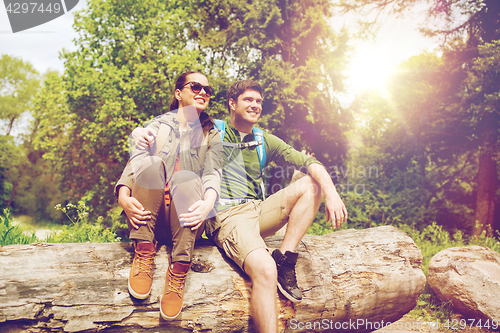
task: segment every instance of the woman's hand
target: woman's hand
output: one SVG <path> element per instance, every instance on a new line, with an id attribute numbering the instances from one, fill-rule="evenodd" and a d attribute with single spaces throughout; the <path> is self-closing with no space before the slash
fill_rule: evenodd
<path id="1" fill-rule="evenodd" d="M 191 227 L 191 230 L 197 230 L 202 224 L 205 220 L 208 215 L 213 208 L 213 204 L 211 204 L 205 200 L 199 200 L 189 207 L 189 213 L 180 214 L 180 222 L 186 227 Z"/>
<path id="2" fill-rule="evenodd" d="M 149 147 L 152 147 L 157 136 L 157 133 L 151 129 L 147 128 L 138 127 L 133 130 L 132 135 L 135 141 L 136 146 L 138 149 L 145 150 Z"/>
<path id="3" fill-rule="evenodd" d="M 129 221 L 133 228 L 138 229 L 142 225 L 146 225 L 147 221 L 151 219 L 151 211 L 145 211 L 141 203 L 135 198 L 130 196 L 130 189 L 125 186 L 121 186 L 119 190 L 118 203 L 122 208 L 127 216 Z"/>
<path id="4" fill-rule="evenodd" d="M 210 212 L 214 208 L 214 204 L 217 197 L 217 193 L 210 187 L 205 193 L 205 199 L 197 201 L 188 208 L 189 212 L 179 215 L 179 219 L 180 223 L 187 227 L 191 227 L 191 230 L 197 230 L 203 223 Z"/>

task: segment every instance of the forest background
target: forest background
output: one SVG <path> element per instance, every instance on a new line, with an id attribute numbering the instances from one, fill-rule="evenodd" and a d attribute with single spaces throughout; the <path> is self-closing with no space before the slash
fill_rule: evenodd
<path id="1" fill-rule="evenodd" d="M 500 252 L 499 132 L 500 128 L 500 0 L 189 0 L 136 1 L 128 0 L 91 0 L 86 9 L 75 14 L 76 50 L 61 52 L 65 72 L 38 73 L 30 63 L 4 53 L 0 57 L 0 245 L 40 241 L 55 242 L 102 242 L 126 240 L 127 231 L 112 191 L 129 157 L 128 135 L 136 127 L 155 116 L 167 112 L 175 78 L 185 70 L 200 70 L 207 75 L 216 92 L 208 107 L 213 118 L 227 119 L 225 91 L 237 79 L 253 78 L 264 86 L 263 116 L 259 126 L 280 137 L 297 149 L 313 153 L 327 168 L 349 212 L 349 221 L 342 228 L 364 228 L 382 225 L 395 225 L 410 235 L 423 253 L 423 269 L 426 274 L 431 257 L 444 248 L 477 244 Z M 386 92 L 366 90 L 347 105 L 339 102 L 339 96 L 346 91 L 346 70 L 349 65 L 350 39 L 373 35 L 381 22 L 389 17 L 402 18 L 421 4 L 428 7 L 426 25 L 420 32 L 441 45 L 438 49 L 412 57 L 403 62 L 389 79 Z M 428 288 L 421 294 L 417 307 L 409 314 L 428 320 L 449 319 L 452 314 L 450 304 L 444 304 Z M 50 224 L 60 231 L 41 238 L 13 225 L 13 217 L 29 216 L 35 228 Z M 293 170 L 274 166 L 266 172 L 270 193 L 284 186 L 290 181 Z M 329 24 L 336 16 L 353 14 L 360 19 L 355 35 L 347 28 L 335 32 Z M 308 233 L 320 235 L 332 232 L 322 207 Z M 13 128 L 24 119 L 32 119 L 25 134 L 16 134 Z"/>
<path id="2" fill-rule="evenodd" d="M 205 72 L 217 92 L 209 104 L 213 118 L 227 119 L 224 92 L 234 80 L 249 78 L 259 81 L 265 89 L 263 116 L 259 126 L 280 137 L 297 149 L 313 153 L 327 168 L 349 211 L 349 227 L 362 228 L 379 225 L 408 225 L 413 231 L 436 225 L 455 234 L 496 236 L 500 226 L 500 196 L 498 175 L 500 114 L 500 2 L 492 0 L 445 1 L 441 0 L 316 0 L 242 1 L 208 0 L 178 1 L 97 1 L 90 1 L 87 8 L 75 15 L 76 51 L 63 51 L 64 73 L 37 73 L 29 63 L 5 54 L 0 57 L 0 117 L 4 126 L 0 138 L 0 208 L 9 208 L 12 213 L 29 215 L 40 224 L 46 221 L 68 224 L 84 212 L 89 221 L 98 221 L 122 236 L 126 235 L 113 192 L 113 187 L 129 157 L 128 136 L 132 129 L 168 109 L 174 81 L 181 72 L 194 69 Z M 402 16 L 421 2 L 428 4 L 429 25 L 421 32 L 441 42 L 440 49 L 413 57 L 402 63 L 390 80 L 385 96 L 374 90 L 358 95 L 349 107 L 339 104 L 336 93 L 343 92 L 351 34 L 347 28 L 335 33 L 328 23 L 333 16 L 353 13 L 376 13 L 362 17 L 360 34 L 369 33 L 376 29 L 379 17 Z M 268 169 L 270 192 L 286 185 L 291 176 L 289 169 Z M 14 124 L 27 112 L 32 120 L 29 134 L 13 136 L 11 132 Z M 322 208 L 309 232 L 317 235 L 331 232 Z"/>

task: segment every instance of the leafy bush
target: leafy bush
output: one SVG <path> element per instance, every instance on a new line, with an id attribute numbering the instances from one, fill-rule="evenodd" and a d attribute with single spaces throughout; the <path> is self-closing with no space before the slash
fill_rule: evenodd
<path id="1" fill-rule="evenodd" d="M 22 230 L 18 227 L 20 226 L 12 225 L 12 221 L 10 211 L 9 209 L 3 209 L 3 211 L 0 215 L 0 246 L 6 245 L 17 244 L 28 244 L 38 241 L 34 233 L 28 235 L 24 234 Z"/>
<path id="2" fill-rule="evenodd" d="M 55 206 L 55 209 L 62 211 L 72 223 L 68 226 L 63 226 L 61 231 L 55 232 L 43 241 L 51 243 L 73 243 L 90 242 L 95 243 L 112 242 L 116 242 L 120 240 L 113 231 L 103 226 L 103 218 L 101 217 L 97 218 L 97 223 L 93 224 L 88 222 L 88 212 L 89 208 L 81 201 L 76 205 L 69 203 L 64 207 L 59 204 Z"/>
<path id="3" fill-rule="evenodd" d="M 445 249 L 453 247 L 460 247 L 477 245 L 489 248 L 492 250 L 500 253 L 500 243 L 495 237 L 487 237 L 484 231 L 480 236 L 471 236 L 465 235 L 462 231 L 458 231 L 452 235 L 441 226 L 434 223 L 425 227 L 421 232 L 416 229 L 412 228 L 407 225 L 399 225 L 400 229 L 405 232 L 411 237 L 422 252 L 423 258 L 422 269 L 427 276 L 427 274 L 429 263 L 432 257 L 439 252 Z"/>
<path id="4" fill-rule="evenodd" d="M 67 216 L 71 223 L 65 226 L 61 226 L 62 230 L 54 231 L 44 239 L 38 239 L 33 231 L 27 234 L 17 226 L 12 224 L 12 218 L 9 210 L 5 209 L 0 217 L 0 246 L 15 244 L 29 244 L 38 242 L 59 243 L 90 242 L 94 243 L 109 242 L 115 242 L 120 241 L 115 232 L 103 225 L 103 218 L 99 217 L 95 223 L 88 222 L 88 209 L 82 201 L 76 205 L 70 203 L 63 207 L 58 204 L 55 208 L 61 211 Z"/>

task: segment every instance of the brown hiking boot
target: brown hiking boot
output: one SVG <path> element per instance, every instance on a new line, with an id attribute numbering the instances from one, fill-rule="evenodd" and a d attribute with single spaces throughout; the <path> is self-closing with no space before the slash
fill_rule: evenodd
<path id="1" fill-rule="evenodd" d="M 169 266 L 167 272 L 165 290 L 161 299 L 160 310 L 162 318 L 166 320 L 173 319 L 177 317 L 181 311 L 183 303 L 184 289 L 185 282 L 191 265 L 191 263 L 186 264 L 180 262 L 176 262 Z"/>
<path id="2" fill-rule="evenodd" d="M 155 244 L 150 242 L 144 243 L 135 243 L 134 241 L 135 255 L 128 281 L 128 290 L 132 296 L 138 299 L 144 299 L 148 297 L 151 291 L 152 285 L 154 258 L 156 251 Z"/>

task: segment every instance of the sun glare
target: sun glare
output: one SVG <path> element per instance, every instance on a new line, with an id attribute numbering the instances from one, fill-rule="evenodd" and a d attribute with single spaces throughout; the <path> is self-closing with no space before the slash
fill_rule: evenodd
<path id="1" fill-rule="evenodd" d="M 357 47 L 349 68 L 346 72 L 348 78 L 347 83 L 347 89 L 352 89 L 354 93 L 361 93 L 366 90 L 377 90 L 385 95 L 386 91 L 386 84 L 388 76 L 395 70 L 395 64 L 391 61 L 390 50 L 379 44 L 369 44 L 363 43 Z"/>

